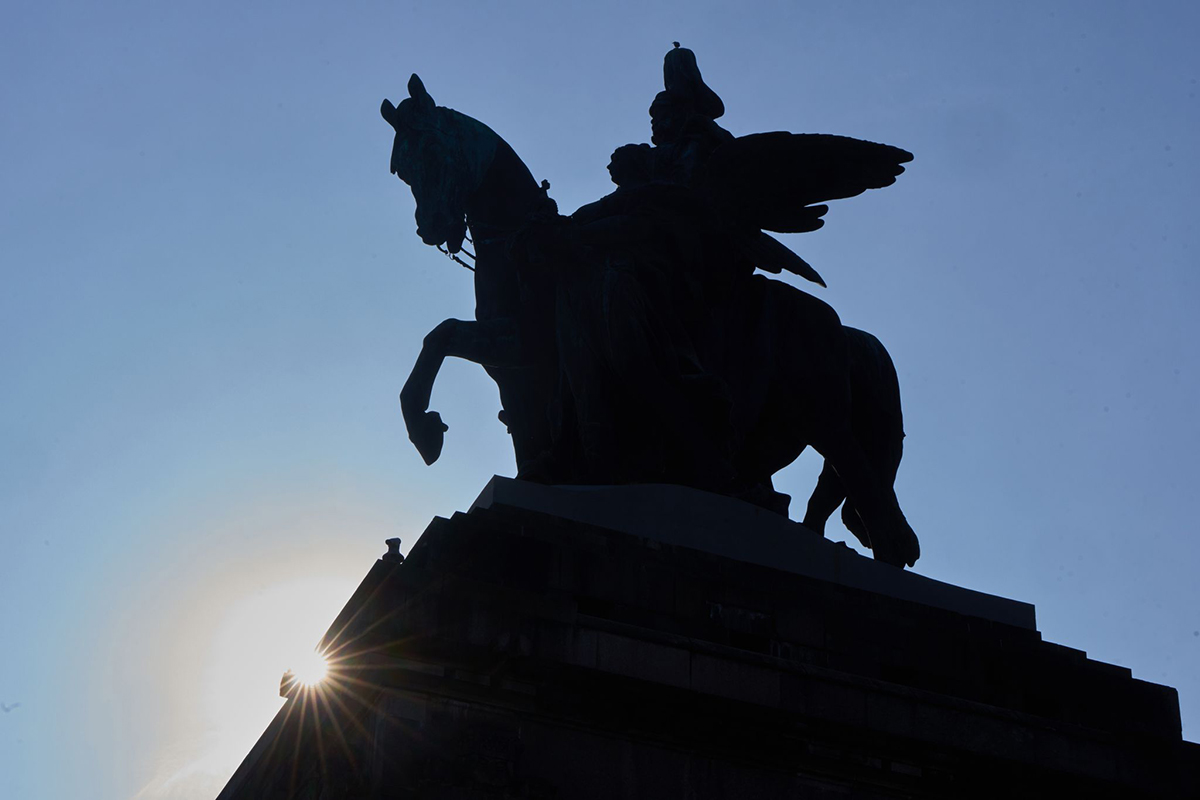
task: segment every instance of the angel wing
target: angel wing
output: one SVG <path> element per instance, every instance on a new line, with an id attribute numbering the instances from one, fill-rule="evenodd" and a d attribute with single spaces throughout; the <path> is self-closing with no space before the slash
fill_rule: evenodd
<path id="1" fill-rule="evenodd" d="M 890 186 L 904 170 L 903 164 L 912 160 L 912 154 L 897 147 L 835 135 L 771 132 L 738 137 L 718 147 L 705 163 L 702 181 L 705 187 L 759 229 L 785 233 L 797 233 L 815 230 L 823 225 L 822 217 L 829 208 L 822 203 L 855 196 L 867 190 Z"/>
<path id="2" fill-rule="evenodd" d="M 792 251 L 785 245 L 764 232 L 759 231 L 756 236 L 749 240 L 742 249 L 743 253 L 750 258 L 756 268 L 775 274 L 786 271 L 800 276 L 821 286 L 826 287 L 824 280 L 810 264 Z"/>

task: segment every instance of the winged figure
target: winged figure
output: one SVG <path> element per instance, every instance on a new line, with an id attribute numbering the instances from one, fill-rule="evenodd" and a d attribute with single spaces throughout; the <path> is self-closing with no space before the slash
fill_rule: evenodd
<path id="1" fill-rule="evenodd" d="M 892 185 L 914 156 L 898 147 L 829 134 L 761 133 L 735 137 L 714 121 L 724 114 L 724 105 L 717 94 L 704 83 L 692 51 L 676 44 L 664 59 L 664 88 L 650 106 L 652 141 L 656 147 L 655 178 L 689 185 L 717 202 L 723 217 L 736 221 L 754 233 L 744 238 L 743 251 L 758 268 L 771 273 L 791 272 L 824 286 L 824 281 L 812 267 L 766 231 L 781 233 L 804 233 L 822 228 L 829 201 L 854 197 L 866 191 Z"/>

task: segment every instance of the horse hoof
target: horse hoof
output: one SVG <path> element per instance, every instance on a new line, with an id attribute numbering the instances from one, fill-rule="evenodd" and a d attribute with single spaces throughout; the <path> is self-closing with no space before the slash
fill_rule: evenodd
<path id="1" fill-rule="evenodd" d="M 908 550 L 908 555 L 905 560 L 908 567 L 913 567 L 920 556 L 920 551 L 919 542 L 914 534 L 909 545 Z"/>
<path id="2" fill-rule="evenodd" d="M 901 569 L 913 565 L 919 556 L 919 547 L 916 546 L 915 535 L 911 535 L 911 541 L 897 542 L 893 536 L 883 537 L 877 536 L 872 539 L 872 554 L 874 559 Z M 910 539 L 906 535 L 904 539 Z"/>
<path id="3" fill-rule="evenodd" d="M 902 534 L 903 538 L 904 563 L 909 567 L 913 567 L 920 556 L 920 547 L 918 538 L 915 533 L 911 528 L 905 525 L 905 529 Z"/>
<path id="4" fill-rule="evenodd" d="M 902 569 L 906 566 L 906 562 L 903 556 L 889 548 L 881 548 L 877 545 L 872 549 L 874 560 Z"/>
<path id="5" fill-rule="evenodd" d="M 439 459 L 444 443 L 444 434 L 449 428 L 441 419 L 439 413 L 430 411 L 425 413 L 416 427 L 410 430 L 410 438 L 427 465 L 431 465 Z"/>

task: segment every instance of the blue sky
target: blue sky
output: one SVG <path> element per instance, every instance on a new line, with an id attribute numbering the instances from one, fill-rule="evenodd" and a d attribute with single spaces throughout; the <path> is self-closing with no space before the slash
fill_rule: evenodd
<path id="1" fill-rule="evenodd" d="M 619 144 L 649 140 L 647 105 L 661 86 L 661 58 L 674 39 L 695 50 L 706 80 L 726 101 L 725 126 L 737 134 L 768 130 L 840 133 L 902 146 L 917 157 L 894 187 L 833 205 L 823 230 L 788 240 L 830 283 L 817 294 L 887 344 L 900 372 L 908 436 L 897 492 L 924 547 L 919 573 L 1034 603 L 1044 636 L 1180 689 L 1186 736 L 1200 732 L 1200 552 L 1194 503 L 1200 445 L 1197 300 L 1200 62 L 1193 49 L 1200 8 L 1191 2 L 1127 3 L 441 3 L 6 3 L 0 29 L 3 177 L 0 187 L 0 634 L 0 702 L 21 705 L 0 716 L 0 796 L 18 798 L 211 798 L 277 708 L 276 683 L 296 647 L 314 643 L 392 535 L 410 545 L 431 517 L 465 508 L 491 475 L 514 470 L 494 387 L 476 366 L 451 363 L 433 399 L 451 427 L 441 462 L 427 469 L 407 442 L 395 397 L 428 329 L 474 308 L 469 275 L 415 238 L 411 194 L 387 170 L 391 133 L 376 111 L 384 95 L 398 101 L 415 70 L 438 102 L 483 120 L 511 143 L 566 211 L 608 192 L 607 156 Z M 820 464 L 805 456 L 777 481 L 801 509 Z"/>

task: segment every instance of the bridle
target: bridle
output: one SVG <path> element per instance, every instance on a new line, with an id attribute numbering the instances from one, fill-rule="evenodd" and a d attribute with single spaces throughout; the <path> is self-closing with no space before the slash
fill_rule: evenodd
<path id="1" fill-rule="evenodd" d="M 455 254 L 450 252 L 440 244 L 436 246 L 437 250 L 446 255 L 454 262 L 473 272 L 475 271 L 475 267 L 463 261 Z M 460 248 L 460 251 L 475 261 L 477 257 L 472 253 L 464 248 Z M 472 241 L 467 235 L 466 241 L 470 242 Z"/>

